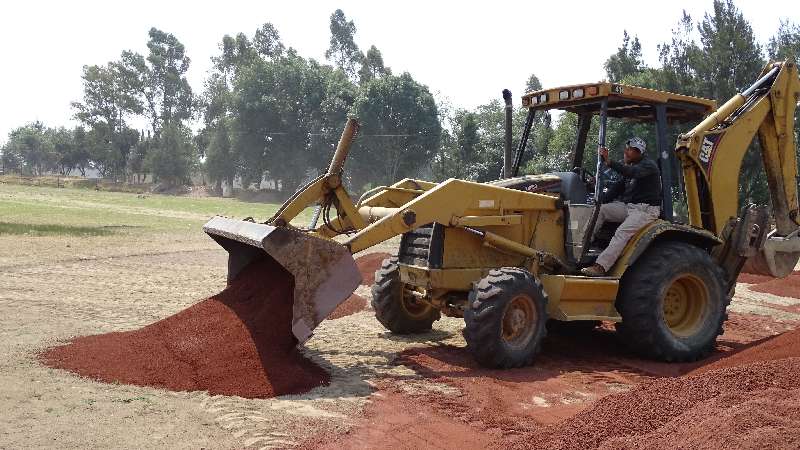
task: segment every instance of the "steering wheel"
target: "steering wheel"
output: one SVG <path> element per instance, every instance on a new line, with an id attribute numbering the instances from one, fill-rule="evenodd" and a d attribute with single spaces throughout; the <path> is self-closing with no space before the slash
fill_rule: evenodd
<path id="1" fill-rule="evenodd" d="M 577 173 L 580 177 L 582 181 L 585 185 L 589 186 L 594 184 L 596 179 L 595 175 L 591 172 L 582 167 L 576 167 L 572 169 L 572 172 Z"/>

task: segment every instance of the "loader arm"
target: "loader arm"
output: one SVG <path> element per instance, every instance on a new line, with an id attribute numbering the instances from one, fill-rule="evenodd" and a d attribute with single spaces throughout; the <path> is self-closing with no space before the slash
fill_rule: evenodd
<path id="1" fill-rule="evenodd" d="M 690 225 L 706 229 L 722 238 L 727 225 L 738 216 L 739 175 L 743 159 L 755 135 L 759 137 L 762 159 L 768 182 L 775 227 L 764 244 L 755 262 L 761 261 L 757 270 L 773 276 L 787 276 L 800 258 L 800 239 L 797 234 L 800 223 L 797 186 L 797 162 L 795 137 L 793 128 L 795 112 L 800 96 L 800 80 L 795 62 L 790 60 L 780 63 L 771 63 L 763 70 L 760 79 L 743 93 L 737 94 L 689 132 L 678 137 L 676 152 L 682 163 L 687 199 Z"/>

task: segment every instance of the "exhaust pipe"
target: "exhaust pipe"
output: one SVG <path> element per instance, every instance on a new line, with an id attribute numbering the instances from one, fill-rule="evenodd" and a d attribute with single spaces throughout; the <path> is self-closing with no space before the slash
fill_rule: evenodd
<path id="1" fill-rule="evenodd" d="M 503 89 L 502 93 L 505 104 L 505 142 L 503 164 L 503 171 L 500 178 L 508 178 L 512 176 L 512 163 L 513 165 L 512 157 L 512 117 L 513 113 L 512 96 L 511 92 L 507 89 Z"/>

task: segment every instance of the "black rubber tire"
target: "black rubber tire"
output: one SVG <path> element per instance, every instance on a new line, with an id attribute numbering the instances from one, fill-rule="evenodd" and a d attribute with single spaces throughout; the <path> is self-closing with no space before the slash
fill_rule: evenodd
<path id="1" fill-rule="evenodd" d="M 653 359 L 671 362 L 695 361 L 704 357 L 713 350 L 717 336 L 723 333 L 723 325 L 728 316 L 726 312 L 730 298 L 724 287 L 724 272 L 704 250 L 684 242 L 667 241 L 654 243 L 622 276 L 616 307 L 622 318 L 622 322 L 616 325 L 619 337 L 627 347 L 642 356 Z M 670 327 L 664 312 L 664 302 L 668 292 L 674 281 L 687 278 L 694 279 L 692 283 L 705 287 L 705 300 L 695 295 L 692 301 L 700 310 L 693 321 L 696 325 L 683 335 L 676 334 Z"/>
<path id="2" fill-rule="evenodd" d="M 467 348 L 480 365 L 490 368 L 512 368 L 530 365 L 540 349 L 541 343 L 546 335 L 547 308 L 547 297 L 540 282 L 527 270 L 513 267 L 490 270 L 488 275 L 475 284 L 469 295 L 468 306 L 464 313 L 465 327 L 463 334 L 467 343 Z M 505 315 L 512 309 L 521 306 L 530 309 L 530 323 L 517 343 L 510 343 L 504 336 L 504 319 L 511 319 Z"/>
<path id="3" fill-rule="evenodd" d="M 387 329 L 396 334 L 410 334 L 421 333 L 431 330 L 433 322 L 440 318 L 440 311 L 432 306 L 422 303 L 416 303 L 409 305 L 403 300 L 403 284 L 400 279 L 400 275 L 397 257 L 391 257 L 384 260 L 380 269 L 375 272 L 375 283 L 372 287 L 372 299 L 371 303 L 378 321 Z M 412 306 L 416 311 L 410 311 L 408 306 Z"/>

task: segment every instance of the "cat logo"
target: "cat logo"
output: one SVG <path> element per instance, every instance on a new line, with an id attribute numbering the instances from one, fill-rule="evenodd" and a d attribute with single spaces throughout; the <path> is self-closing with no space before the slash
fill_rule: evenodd
<path id="1" fill-rule="evenodd" d="M 714 144 L 708 137 L 705 137 L 702 146 L 699 156 L 699 158 L 703 163 L 708 164 L 710 159 Z"/>

